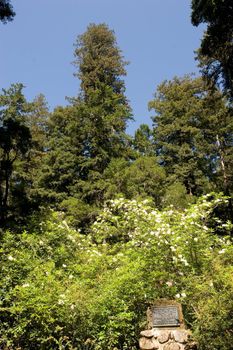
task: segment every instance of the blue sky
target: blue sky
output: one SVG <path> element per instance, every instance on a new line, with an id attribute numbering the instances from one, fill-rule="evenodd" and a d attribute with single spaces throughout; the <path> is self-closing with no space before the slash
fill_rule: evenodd
<path id="1" fill-rule="evenodd" d="M 197 63 L 194 58 L 194 50 L 198 48 L 203 32 L 203 27 L 197 28 L 192 26 L 190 20 L 191 11 L 190 6 L 191 0 L 48 0 L 12 0 L 16 15 L 14 21 L 6 25 L 0 24 L 1 59 L 0 70 L 0 88 L 8 88 L 11 83 L 22 82 L 26 87 L 24 91 L 27 98 L 31 100 L 41 92 L 45 95 L 51 110 L 58 105 L 66 105 L 65 96 L 76 96 L 79 90 L 79 81 L 73 75 L 75 68 L 71 63 L 73 59 L 74 43 L 77 36 L 85 31 L 89 23 L 105 23 L 115 31 L 118 44 L 121 49 L 126 60 L 130 61 L 127 71 L 126 84 L 126 94 L 132 107 L 135 121 L 129 125 L 128 132 L 132 133 L 142 123 L 151 124 L 150 116 L 154 113 L 148 111 L 147 105 L 152 98 L 158 84 L 167 79 L 193 72 L 198 73 Z"/>

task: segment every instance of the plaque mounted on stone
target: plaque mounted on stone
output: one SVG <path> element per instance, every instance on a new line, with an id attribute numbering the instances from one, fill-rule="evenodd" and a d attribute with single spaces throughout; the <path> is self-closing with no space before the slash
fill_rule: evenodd
<path id="1" fill-rule="evenodd" d="M 169 328 L 171 327 L 184 328 L 184 324 L 181 304 L 177 303 L 176 301 L 172 301 L 161 299 L 153 304 L 148 310 L 148 314 L 147 312 L 148 318 L 148 324 L 149 328 Z"/>
<path id="2" fill-rule="evenodd" d="M 180 326 L 179 315 L 179 311 L 177 306 L 155 306 L 153 307 L 152 308 L 152 317 L 153 327 L 165 327 L 176 326 L 176 327 Z"/>
<path id="3" fill-rule="evenodd" d="M 139 346 L 140 350 L 197 350 L 197 343 L 192 339 L 192 335 L 190 330 L 185 329 L 185 327 L 181 304 L 173 300 L 161 299 L 156 301 L 149 307 L 147 311 L 148 329 L 141 331 L 140 336 L 139 342 Z"/>

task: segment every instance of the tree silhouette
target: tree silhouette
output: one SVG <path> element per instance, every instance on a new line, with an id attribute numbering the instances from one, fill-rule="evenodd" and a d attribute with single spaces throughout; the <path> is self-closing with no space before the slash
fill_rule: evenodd
<path id="1" fill-rule="evenodd" d="M 12 21 L 14 16 L 15 16 L 15 11 L 14 13 L 13 8 L 9 0 L 0 0 L 0 21 L 4 23 L 7 23 L 8 21 Z"/>

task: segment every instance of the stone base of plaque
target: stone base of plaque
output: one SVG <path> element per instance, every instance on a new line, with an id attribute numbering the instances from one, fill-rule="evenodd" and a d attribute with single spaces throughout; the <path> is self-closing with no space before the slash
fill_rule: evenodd
<path id="1" fill-rule="evenodd" d="M 139 341 L 139 346 L 141 350 L 197 350 L 197 344 L 192 341 L 190 331 L 183 329 L 151 329 L 147 330 L 141 332 L 141 337 Z"/>
<path id="2" fill-rule="evenodd" d="M 148 329 L 141 332 L 140 335 L 139 345 L 141 350 L 197 350 L 197 345 L 191 338 L 191 332 L 185 328 L 183 313 L 181 304 L 173 300 L 160 299 L 156 301 L 148 308 L 147 313 L 147 317 Z"/>

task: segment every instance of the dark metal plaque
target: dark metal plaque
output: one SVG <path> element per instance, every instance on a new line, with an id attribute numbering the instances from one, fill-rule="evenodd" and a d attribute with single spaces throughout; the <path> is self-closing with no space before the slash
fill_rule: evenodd
<path id="1" fill-rule="evenodd" d="M 177 306 L 154 306 L 152 309 L 152 317 L 153 327 L 165 327 L 174 326 L 178 327 L 180 324 L 179 315 L 179 311 Z"/>

